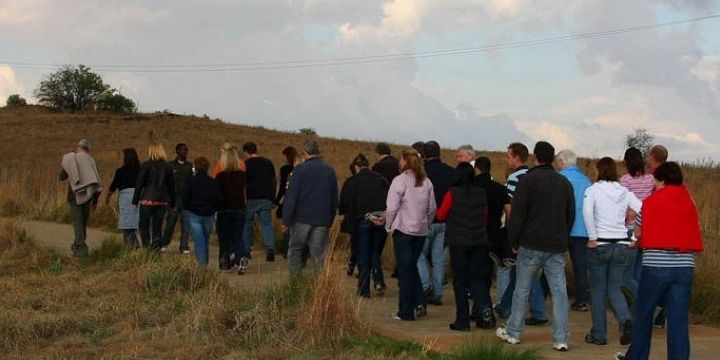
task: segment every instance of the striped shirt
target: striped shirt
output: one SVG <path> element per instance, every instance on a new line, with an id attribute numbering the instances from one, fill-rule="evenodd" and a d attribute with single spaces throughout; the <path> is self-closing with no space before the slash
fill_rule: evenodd
<path id="1" fill-rule="evenodd" d="M 645 174 L 640 176 L 634 177 L 628 174 L 625 174 L 620 178 L 619 183 L 625 187 L 637 197 L 641 202 L 645 200 L 654 190 L 655 183 L 653 175 L 649 174 Z M 625 225 L 630 229 L 634 223 L 629 218 Z"/>
<path id="2" fill-rule="evenodd" d="M 695 267 L 695 254 L 690 252 L 680 252 L 673 250 L 649 249 L 642 250 L 642 265 L 650 267 Z M 640 226 L 642 225 L 642 218 L 640 213 L 636 219 L 636 224 Z"/>
<path id="3" fill-rule="evenodd" d="M 521 166 L 508 175 L 507 184 L 506 184 L 508 196 L 512 199 L 514 195 L 514 193 L 521 178 L 526 174 L 528 170 L 528 166 Z"/>

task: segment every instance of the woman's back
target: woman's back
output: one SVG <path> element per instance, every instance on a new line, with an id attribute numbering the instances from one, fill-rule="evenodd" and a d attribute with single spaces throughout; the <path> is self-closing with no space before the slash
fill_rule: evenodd
<path id="1" fill-rule="evenodd" d="M 434 196 L 432 183 L 426 178 L 420 186 L 416 186 L 416 178 L 414 173 L 408 170 L 402 173 L 393 180 L 388 193 L 387 208 L 387 226 L 391 231 L 396 229 L 410 235 L 426 235 L 430 224 L 436 212 L 436 204 Z"/>
<path id="2" fill-rule="evenodd" d="M 237 170 L 235 171 L 223 171 L 216 176 L 216 180 L 223 198 L 223 205 L 221 209 L 244 209 L 246 204 L 245 198 L 246 176 L 245 171 Z"/>

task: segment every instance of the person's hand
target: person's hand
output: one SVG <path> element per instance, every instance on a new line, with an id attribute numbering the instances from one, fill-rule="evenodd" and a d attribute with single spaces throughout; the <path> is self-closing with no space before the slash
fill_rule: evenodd
<path id="1" fill-rule="evenodd" d="M 589 240 L 586 246 L 589 249 L 594 249 L 598 247 L 598 245 L 597 240 Z"/>
<path id="2" fill-rule="evenodd" d="M 629 243 L 628 248 L 635 249 L 633 248 L 637 248 L 637 242 L 635 241 L 630 241 L 630 245 Z"/>
<path id="3" fill-rule="evenodd" d="M 519 249 L 514 247 L 512 249 L 513 254 L 517 255 L 519 253 Z"/>
<path id="4" fill-rule="evenodd" d="M 284 224 L 281 224 L 281 232 L 286 233 L 288 232 L 288 226 Z"/>
<path id="5" fill-rule="evenodd" d="M 382 226 L 385 225 L 386 219 L 385 221 L 385 217 L 372 216 L 371 215 L 369 219 L 374 225 L 378 226 Z"/>

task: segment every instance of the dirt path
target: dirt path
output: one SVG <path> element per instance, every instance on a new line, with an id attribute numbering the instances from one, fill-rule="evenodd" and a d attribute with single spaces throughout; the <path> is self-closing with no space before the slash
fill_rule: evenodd
<path id="1" fill-rule="evenodd" d="M 494 335 L 494 331 L 484 330 L 474 330 L 470 333 L 458 333 L 449 331 L 447 327 L 454 317 L 454 310 L 451 287 L 446 287 L 444 294 L 444 306 L 430 306 L 428 318 L 413 322 L 392 321 L 390 317 L 397 305 L 397 282 L 388 279 L 389 288 L 385 296 L 362 301 L 374 331 L 384 336 L 423 343 L 439 351 L 448 350 L 468 342 L 485 341 L 498 341 Z M 589 360 L 612 359 L 615 352 L 626 350 L 618 344 L 617 336 L 609 335 L 610 344 L 605 346 L 588 345 L 583 342 L 583 338 L 590 326 L 590 314 L 571 311 L 569 324 L 571 333 L 570 353 L 561 353 L 551 350 L 550 326 L 531 327 L 526 330 L 523 341 L 519 348 L 534 348 L 539 350 L 546 359 L 576 359 Z M 260 289 L 259 284 L 270 285 L 287 278 L 287 264 L 281 257 L 274 263 L 266 263 L 262 254 L 258 253 L 245 276 L 227 275 L 231 284 L 252 289 Z M 27 221 L 22 223 L 30 236 L 43 245 L 66 255 L 71 255 L 70 247 L 73 237 L 72 227 L 68 225 L 42 222 Z M 699 325 L 691 325 L 692 359 L 720 359 L 720 329 Z M 666 330 L 655 329 L 651 359 L 666 359 Z M 87 243 L 91 249 L 99 247 L 105 238 L 119 235 L 99 230 L 89 229 Z M 213 247 L 211 251 L 210 264 L 211 268 L 217 268 L 217 248 Z M 348 291 L 354 291 L 355 283 L 354 277 L 347 277 Z M 608 327 L 613 329 L 616 325 L 614 318 L 608 314 Z M 173 243 L 169 254 L 177 254 Z"/>

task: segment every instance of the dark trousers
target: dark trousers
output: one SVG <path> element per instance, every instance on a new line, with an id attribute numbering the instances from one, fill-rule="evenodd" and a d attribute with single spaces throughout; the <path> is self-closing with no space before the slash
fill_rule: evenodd
<path id="1" fill-rule="evenodd" d="M 488 257 L 488 247 L 474 246 L 476 247 L 450 247 L 450 260 L 453 273 L 453 287 L 456 306 L 456 317 L 455 324 L 460 328 L 470 328 L 470 313 L 469 308 L 468 289 L 473 299 L 473 305 L 472 314 L 479 314 L 483 309 L 491 307 L 490 289 L 488 285 L 491 272 L 486 263 L 490 261 Z"/>
<path id="2" fill-rule="evenodd" d="M 87 253 L 88 249 L 86 242 L 87 227 L 88 223 L 90 210 L 93 202 L 92 199 L 83 204 L 79 205 L 74 202 L 69 202 L 70 215 L 73 222 L 74 234 L 74 241 L 70 248 L 75 254 Z"/>
<path id="3" fill-rule="evenodd" d="M 645 360 L 649 358 L 653 325 L 653 318 L 656 306 L 664 299 L 666 304 L 668 326 L 667 331 L 667 358 L 674 360 L 684 360 L 690 358 L 690 347 L 688 321 L 688 316 L 694 272 L 694 268 L 688 267 L 673 268 L 669 267 L 651 267 L 643 266 L 640 278 L 638 296 L 636 303 L 635 319 L 633 329 L 632 343 L 626 355 L 627 359 L 636 360 Z"/>
<path id="4" fill-rule="evenodd" d="M 570 255 L 573 269 L 575 288 L 575 304 L 589 304 L 589 292 L 588 279 L 589 273 L 588 266 L 587 237 L 570 237 L 569 244 Z"/>
<path id="5" fill-rule="evenodd" d="M 139 211 L 139 226 L 142 244 L 143 247 L 159 250 L 161 246 L 162 236 L 162 230 L 163 220 L 168 208 L 168 205 L 149 206 L 141 205 Z"/>
<path id="6" fill-rule="evenodd" d="M 417 262 L 422 251 L 425 240 L 425 236 L 414 236 L 405 234 L 400 231 L 396 230 L 393 233 L 394 247 L 397 267 L 399 286 L 399 307 L 398 316 L 404 320 L 415 320 L 415 308 L 418 306 L 425 306 L 426 302 L 421 283 L 417 266 Z"/>
<path id="7" fill-rule="evenodd" d="M 189 226 L 185 216 L 183 203 L 181 198 L 177 197 L 176 200 L 176 207 L 173 209 L 168 209 L 166 219 L 165 230 L 162 236 L 162 242 L 161 246 L 166 247 L 171 243 L 175 228 L 179 219 L 180 222 L 180 244 L 179 249 L 180 251 L 189 250 Z"/>
<path id="8" fill-rule="evenodd" d="M 231 265 L 230 256 L 234 253 L 234 263 L 239 264 L 240 258 L 247 257 L 243 241 L 243 232 L 245 220 L 245 215 L 243 209 L 230 209 L 217 212 L 216 224 L 216 228 L 219 244 L 219 264 L 221 268 L 228 267 Z"/>
<path id="9" fill-rule="evenodd" d="M 124 242 L 127 247 L 131 249 L 135 249 L 139 247 L 139 246 L 136 233 L 136 229 L 123 229 L 122 232 L 123 232 L 123 236 Z"/>
<path id="10" fill-rule="evenodd" d="M 370 296 L 370 278 L 372 274 L 374 285 L 384 285 L 384 278 L 382 270 L 380 256 L 387 234 L 383 226 L 378 226 L 366 219 L 357 222 L 355 230 L 352 236 L 355 242 L 357 261 L 359 271 L 358 288 L 358 294 L 362 296 Z"/>

